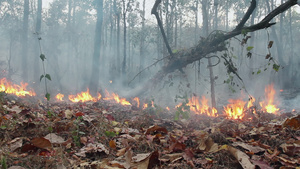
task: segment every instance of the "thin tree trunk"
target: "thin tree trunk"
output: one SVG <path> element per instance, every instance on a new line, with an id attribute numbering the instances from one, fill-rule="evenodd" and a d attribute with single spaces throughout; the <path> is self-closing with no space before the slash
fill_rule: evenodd
<path id="1" fill-rule="evenodd" d="M 27 67 L 28 63 L 28 30 L 29 10 L 29 0 L 24 0 L 24 8 L 23 23 L 22 40 L 22 65 L 23 75 L 22 73 L 23 79 L 24 81 L 28 81 L 28 71 Z"/>
<path id="2" fill-rule="evenodd" d="M 37 82 L 39 81 L 40 73 L 39 68 L 40 56 L 39 58 L 40 50 L 38 42 L 38 39 L 36 39 L 35 52 L 35 56 L 36 54 L 34 61 L 34 75 L 33 79 L 35 83 L 36 81 L 35 85 L 39 84 Z M 42 0 L 38 0 L 37 16 L 36 21 L 35 33 L 38 35 L 41 33 L 41 25 L 42 9 Z M 36 89 L 37 86 L 35 86 Z"/>
<path id="3" fill-rule="evenodd" d="M 178 33 L 178 15 L 177 2 L 175 1 L 176 2 L 174 6 L 175 6 L 174 13 L 175 22 L 174 20 L 175 24 L 175 29 L 174 32 L 175 30 L 174 35 L 174 45 L 175 49 L 177 49 L 177 45 Z"/>
<path id="4" fill-rule="evenodd" d="M 253 67 L 255 60 L 255 58 L 250 58 L 249 61 L 249 65 L 250 69 L 249 74 L 249 78 L 252 78 L 253 77 L 252 73 L 253 71 Z M 250 41 L 250 46 L 254 46 L 255 32 L 251 32 L 250 35 L 251 36 Z M 250 22 L 252 26 L 254 24 L 255 16 L 256 18 L 256 13 L 257 9 L 255 9 L 252 14 L 251 17 L 251 19 Z M 255 51 L 255 48 L 254 49 Z"/>
<path id="5" fill-rule="evenodd" d="M 122 71 L 123 80 L 125 80 L 126 72 L 126 67 L 127 63 L 126 61 L 127 57 L 126 55 L 127 45 L 126 47 L 127 43 L 127 32 L 126 17 L 126 13 L 125 0 L 123 0 L 123 11 L 124 9 L 123 16 L 123 20 L 124 24 L 123 22 L 124 25 L 123 30 L 124 28 L 123 32 L 124 30 L 123 43 L 124 47 L 123 48 L 123 56 Z"/>
<path id="6" fill-rule="evenodd" d="M 226 22 L 225 26 L 225 30 L 228 31 L 229 29 L 229 0 L 226 0 L 225 4 L 226 3 L 225 11 L 226 9 L 226 21 L 224 22 Z"/>
<path id="7" fill-rule="evenodd" d="M 198 38 L 198 4 L 199 4 L 198 0 L 196 0 L 196 2 L 195 9 L 196 7 L 195 12 L 195 30 L 194 43 L 197 44 Z"/>
<path id="8" fill-rule="evenodd" d="M 145 58 L 144 54 L 145 52 L 144 48 L 145 34 L 145 4 L 146 0 L 143 0 L 143 4 L 141 16 L 142 18 L 142 23 L 140 39 L 140 62 L 139 71 L 143 70 L 145 65 L 144 66 L 145 62 Z M 139 76 L 139 81 L 143 80 L 142 79 L 142 75 Z"/>
<path id="9" fill-rule="evenodd" d="M 97 4 L 97 20 L 95 32 L 94 46 L 93 59 L 92 72 L 89 86 L 92 93 L 96 93 L 98 88 L 100 72 L 99 70 L 100 60 L 101 41 L 101 37 L 103 18 L 103 0 L 98 0 L 96 6 Z"/>

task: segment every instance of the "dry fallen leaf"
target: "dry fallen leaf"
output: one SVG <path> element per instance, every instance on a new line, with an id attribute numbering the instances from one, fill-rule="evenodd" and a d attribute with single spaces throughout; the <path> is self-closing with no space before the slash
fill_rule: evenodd
<path id="1" fill-rule="evenodd" d="M 238 161 L 243 168 L 244 169 L 255 169 L 255 165 L 253 165 L 250 161 L 249 156 L 243 152 L 233 147 L 229 146 L 228 145 L 228 150 Z"/>
<path id="2" fill-rule="evenodd" d="M 9 106 L 4 105 L 3 108 L 4 108 L 8 111 L 12 112 L 16 112 L 17 114 L 21 112 L 23 110 L 18 106 L 14 106 L 11 108 L 7 107 Z"/>
<path id="3" fill-rule="evenodd" d="M 113 149 L 116 149 L 116 142 L 114 140 L 110 140 L 109 142 L 109 146 Z"/>
<path id="4" fill-rule="evenodd" d="M 300 128 L 300 115 L 293 117 L 289 119 L 286 119 L 286 120 L 283 124 L 284 127 L 289 127 L 295 130 L 299 130 Z"/>
<path id="5" fill-rule="evenodd" d="M 240 142 L 236 142 L 231 145 L 235 146 L 239 146 L 251 152 L 256 153 L 263 152 L 266 150 L 262 148 L 257 146 L 253 146 L 246 143 Z"/>
<path id="6" fill-rule="evenodd" d="M 154 151 L 156 152 L 142 154 L 138 154 L 132 158 L 133 160 L 132 165 L 131 163 L 131 168 L 135 168 L 140 169 L 155 168 L 153 167 L 159 164 L 159 160 L 158 159 L 159 155 L 158 151 Z"/>
<path id="7" fill-rule="evenodd" d="M 68 119 L 71 119 L 73 115 L 73 111 L 72 111 L 68 109 L 64 111 L 64 117 Z"/>
<path id="8" fill-rule="evenodd" d="M 127 149 L 128 148 L 123 148 L 119 150 L 118 150 L 116 154 L 118 157 L 124 155 Z"/>
<path id="9" fill-rule="evenodd" d="M 7 169 L 26 169 L 24 167 L 18 166 L 12 166 Z"/>
<path id="10" fill-rule="evenodd" d="M 31 140 L 31 143 L 35 146 L 39 148 L 45 149 L 50 148 L 51 148 L 52 144 L 51 143 L 48 139 L 41 137 L 39 138 L 35 138 Z"/>
<path id="11" fill-rule="evenodd" d="M 156 126 L 152 126 L 147 129 L 145 133 L 145 135 L 153 134 L 154 133 L 158 133 L 156 132 L 167 134 L 168 132 L 166 128 L 155 125 Z"/>
<path id="12" fill-rule="evenodd" d="M 75 155 L 82 157 L 86 157 L 87 152 L 88 153 L 91 153 L 104 152 L 105 154 L 109 154 L 109 152 L 105 146 L 103 144 L 99 143 L 90 143 L 80 149 L 79 152 L 75 153 Z"/>
<path id="13" fill-rule="evenodd" d="M 11 141 L 7 143 L 10 149 L 10 151 L 14 151 L 19 148 L 22 147 L 23 143 L 23 139 L 19 137 L 17 138 L 16 138 Z"/>
<path id="14" fill-rule="evenodd" d="M 49 134 L 44 137 L 44 138 L 49 140 L 52 144 L 61 144 L 65 142 L 65 141 L 62 137 L 58 136 L 57 135 L 53 133 L 49 133 Z"/>

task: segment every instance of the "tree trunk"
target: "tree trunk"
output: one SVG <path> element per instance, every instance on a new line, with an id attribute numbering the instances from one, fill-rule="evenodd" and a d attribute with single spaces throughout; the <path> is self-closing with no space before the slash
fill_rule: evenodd
<path id="1" fill-rule="evenodd" d="M 34 75 L 33 79 L 35 83 L 35 85 L 39 84 L 36 82 L 39 82 L 40 73 L 41 73 L 39 69 L 40 55 L 40 51 L 41 53 L 38 42 L 40 40 L 36 39 L 36 44 L 34 64 Z M 36 21 L 35 33 L 38 35 L 41 33 L 41 25 L 42 9 L 42 0 L 38 0 L 37 16 Z M 34 86 L 36 87 L 38 86 Z"/>
<path id="2" fill-rule="evenodd" d="M 143 0 L 143 5 L 141 14 L 142 20 L 142 24 L 140 36 L 140 54 L 139 52 L 140 56 L 140 62 L 139 71 L 142 71 L 144 69 L 145 63 L 145 55 L 144 57 L 145 51 L 144 47 L 145 35 L 145 4 L 146 0 Z M 139 76 L 139 80 L 141 83 L 142 79 L 142 75 Z"/>
<path id="3" fill-rule="evenodd" d="M 225 23 L 226 21 L 225 26 L 225 30 L 228 31 L 229 29 L 229 0 L 226 0 L 225 5 L 226 3 L 225 11 L 226 15 L 225 13 L 226 20 Z"/>
<path id="4" fill-rule="evenodd" d="M 116 48 L 117 52 L 117 65 L 116 67 L 117 71 L 119 77 L 120 75 L 121 59 L 120 52 L 120 12 L 117 7 L 117 3 L 116 0 L 114 0 L 114 8 L 115 14 L 117 18 L 116 23 L 117 21 L 117 50 Z"/>
<path id="5" fill-rule="evenodd" d="M 195 30 L 194 43 L 197 44 L 198 38 L 198 7 L 199 3 L 198 0 L 196 0 L 195 11 L 195 28 L 194 32 Z"/>
<path id="6" fill-rule="evenodd" d="M 95 32 L 94 45 L 93 59 L 91 79 L 90 78 L 90 83 L 89 88 L 90 86 L 91 93 L 96 93 L 98 88 L 100 72 L 99 70 L 100 60 L 101 41 L 101 37 L 103 18 L 103 0 L 98 0 L 96 6 L 97 16 L 97 20 Z"/>
<path id="7" fill-rule="evenodd" d="M 127 57 L 126 54 L 127 46 L 126 48 L 127 43 L 126 39 L 127 37 L 127 33 L 126 18 L 126 13 L 125 0 L 123 0 L 123 20 L 124 24 L 123 22 L 124 25 L 123 30 L 124 28 L 123 32 L 124 30 L 123 43 L 124 47 L 123 48 L 123 57 L 122 68 L 122 72 L 123 80 L 125 80 L 126 72 L 126 65 L 127 65 L 126 61 Z"/>
<path id="8" fill-rule="evenodd" d="M 28 71 L 27 67 L 28 63 L 27 64 L 28 58 L 28 29 L 29 11 L 29 0 L 24 0 L 24 8 L 23 23 L 22 40 L 22 65 L 23 75 L 22 73 L 23 79 L 24 81 L 28 81 Z"/>
<path id="9" fill-rule="evenodd" d="M 250 58 L 249 61 L 249 65 L 250 69 L 249 74 L 249 78 L 251 78 L 254 76 L 252 75 L 254 63 L 256 59 L 257 58 Z M 251 32 L 250 35 L 251 36 L 250 41 L 250 46 L 254 46 L 254 44 L 255 32 Z M 254 25 L 254 20 L 256 16 L 256 13 L 257 9 L 255 9 L 252 14 L 251 17 L 250 24 L 253 25 Z M 254 49 L 255 51 L 255 48 Z"/>
<path id="10" fill-rule="evenodd" d="M 213 108 L 216 108 L 215 91 L 215 80 L 214 75 L 213 68 L 210 56 L 208 59 L 208 63 L 210 78 L 211 94 L 211 103 Z M 217 30 L 218 26 L 218 0 L 215 0 L 214 2 L 215 10 L 214 27 L 215 30 Z M 207 31 L 206 37 L 208 36 L 208 32 Z"/>

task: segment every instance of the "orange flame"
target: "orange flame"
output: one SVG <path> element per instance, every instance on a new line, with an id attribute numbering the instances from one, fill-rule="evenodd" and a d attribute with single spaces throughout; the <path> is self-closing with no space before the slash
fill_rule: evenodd
<path id="1" fill-rule="evenodd" d="M 150 102 L 148 105 L 148 103 L 144 103 L 143 108 L 143 110 L 149 107 L 150 106 Z M 155 102 L 151 101 L 151 107 L 153 107 L 154 109 L 155 105 L 154 107 L 154 103 Z"/>
<path id="2" fill-rule="evenodd" d="M 197 114 L 205 114 L 209 116 L 216 117 L 217 115 L 217 110 L 216 108 L 212 108 L 212 110 L 208 104 L 208 101 L 205 96 L 202 96 L 201 100 L 199 102 L 199 98 L 195 96 L 193 96 L 193 97 L 189 99 L 189 103 L 186 105 L 190 106 L 190 110 Z"/>
<path id="3" fill-rule="evenodd" d="M 147 105 L 149 104 L 145 103 L 144 102 L 143 109 L 145 109 L 149 106 Z"/>
<path id="4" fill-rule="evenodd" d="M 82 92 L 76 95 L 69 95 L 68 97 L 70 101 L 75 102 L 84 102 L 91 101 L 96 102 L 97 100 L 97 99 L 91 96 L 89 92 L 89 91 L 88 87 L 86 92 Z"/>
<path id="5" fill-rule="evenodd" d="M 256 109 L 254 104 L 255 102 L 255 98 L 251 96 L 248 102 L 247 107 L 252 113 L 256 114 Z"/>
<path id="6" fill-rule="evenodd" d="M 247 107 L 248 109 L 254 106 L 255 100 L 255 98 L 251 96 L 251 97 L 248 102 Z"/>
<path id="7" fill-rule="evenodd" d="M 27 91 L 26 92 L 26 88 L 28 84 L 29 83 L 25 83 L 21 82 L 21 85 L 12 84 L 9 80 L 8 82 L 6 78 L 2 78 L 0 81 L 0 91 L 3 92 L 10 94 L 13 94 L 17 96 L 26 96 L 24 95 L 34 96 L 36 95 L 34 91 L 33 90 Z"/>
<path id="8" fill-rule="evenodd" d="M 232 119 L 242 119 L 244 116 L 244 107 L 246 103 L 242 100 L 236 100 L 230 99 L 228 100 L 229 104 L 225 107 L 224 105 L 224 113 L 226 114 L 227 118 Z"/>
<path id="9" fill-rule="evenodd" d="M 64 95 L 60 93 L 58 93 L 55 97 L 57 100 L 62 101 L 63 101 L 63 99 Z"/>
<path id="10" fill-rule="evenodd" d="M 118 95 L 114 93 L 111 94 L 113 95 L 108 94 L 110 93 L 106 91 L 106 97 L 102 100 L 113 100 L 118 103 L 122 105 L 131 105 L 131 103 L 124 98 L 120 98 L 119 95 Z"/>
<path id="11" fill-rule="evenodd" d="M 132 100 L 136 101 L 137 105 L 138 108 L 140 105 L 140 101 L 138 97 L 136 97 Z"/>
<path id="12" fill-rule="evenodd" d="M 264 110 L 269 113 L 275 113 L 279 111 L 279 108 L 275 108 L 277 107 L 273 104 L 274 100 L 274 99 L 276 92 L 274 89 L 274 85 L 272 84 L 270 85 L 268 85 L 265 89 L 265 96 L 267 101 L 260 102 L 260 104 L 263 109 Z"/>

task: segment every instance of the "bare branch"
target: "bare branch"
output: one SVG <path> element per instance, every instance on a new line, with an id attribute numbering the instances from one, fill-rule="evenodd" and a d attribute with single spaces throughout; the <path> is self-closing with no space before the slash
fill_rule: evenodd
<path id="1" fill-rule="evenodd" d="M 240 29 L 242 28 L 250 17 L 251 13 L 252 14 L 256 7 L 256 0 L 252 0 L 251 3 L 251 4 L 246 13 L 240 22 L 236 27 L 235 30 Z"/>
<path id="2" fill-rule="evenodd" d="M 173 53 L 169 44 L 164 30 L 163 25 L 160 18 L 159 17 L 159 13 L 158 15 L 157 9 L 159 5 L 161 2 L 161 0 L 156 0 L 154 5 L 151 11 L 151 14 L 154 14 L 157 20 L 158 24 L 158 25 L 160 28 L 163 38 L 164 41 L 168 51 L 171 56 L 173 56 Z"/>

